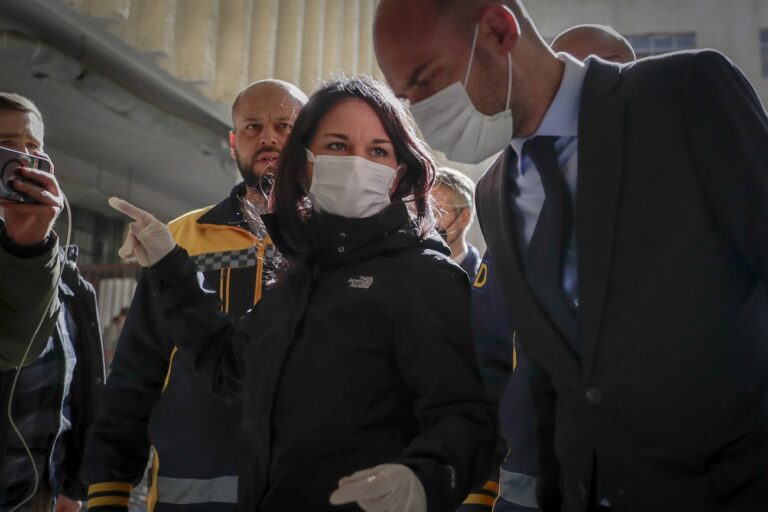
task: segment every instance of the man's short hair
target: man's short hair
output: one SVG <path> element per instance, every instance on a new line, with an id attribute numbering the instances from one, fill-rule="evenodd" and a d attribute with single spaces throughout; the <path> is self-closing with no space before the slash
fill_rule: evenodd
<path id="1" fill-rule="evenodd" d="M 472 210 L 474 205 L 474 197 L 475 185 L 471 178 L 459 171 L 448 167 L 441 167 L 436 170 L 435 186 L 443 186 L 449 188 L 455 195 L 457 202 L 454 207 L 466 207 Z"/>
<path id="2" fill-rule="evenodd" d="M 254 87 L 271 85 L 272 87 L 283 89 L 288 96 L 289 96 L 301 106 L 307 103 L 308 99 L 307 95 L 300 89 L 292 83 L 281 80 L 273 79 L 264 79 L 251 83 L 240 91 L 233 102 L 231 109 L 231 114 L 233 125 L 235 124 L 235 114 L 243 97 L 251 91 Z"/>
<path id="3" fill-rule="evenodd" d="M 569 38 L 577 34 L 588 34 L 593 38 L 600 38 L 609 40 L 613 45 L 608 47 L 615 49 L 620 53 L 615 56 L 619 59 L 607 59 L 616 62 L 624 63 L 636 60 L 636 55 L 634 49 L 628 39 L 612 27 L 608 25 L 598 24 L 581 24 L 566 29 L 554 38 L 550 46 L 555 51 L 564 51 L 568 53 L 567 43 Z M 603 55 L 598 55 L 600 57 L 609 58 Z"/>
<path id="4" fill-rule="evenodd" d="M 37 116 L 42 123 L 42 116 L 37 106 L 28 98 L 15 93 L 0 92 L 0 111 L 19 111 L 28 113 L 32 113 Z"/>
<path id="5" fill-rule="evenodd" d="M 468 31 L 475 23 L 477 14 L 483 6 L 489 4 L 506 5 L 516 16 L 520 24 L 531 23 L 530 16 L 520 0 L 434 0 L 439 12 L 450 16 L 453 21 L 460 27 L 465 27 Z"/>

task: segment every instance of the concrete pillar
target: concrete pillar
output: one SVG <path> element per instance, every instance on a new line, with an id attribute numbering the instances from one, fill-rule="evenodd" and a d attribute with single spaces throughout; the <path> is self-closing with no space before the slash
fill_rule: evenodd
<path id="1" fill-rule="evenodd" d="M 384 76 L 379 67 L 375 55 L 373 44 L 372 35 L 371 36 L 371 44 L 372 66 L 371 75 L 375 78 L 381 81 L 385 82 Z M 380 0 L 374 0 L 373 14 L 371 21 L 371 29 L 373 22 L 373 16 L 375 16 L 375 12 Z"/>
<path id="2" fill-rule="evenodd" d="M 325 24 L 326 0 L 310 0 L 306 4 L 306 9 L 304 15 L 304 25 L 302 45 L 300 80 L 299 87 L 309 95 L 319 85 L 323 78 L 323 61 L 325 42 Z"/>
<path id="3" fill-rule="evenodd" d="M 358 70 L 358 57 L 360 21 L 360 0 L 345 0 L 344 5 L 342 38 L 341 41 L 341 56 L 344 72 L 350 75 L 356 74 Z"/>
<path id="4" fill-rule="evenodd" d="M 215 78 L 210 91 L 204 91 L 214 100 L 226 103 L 231 103 L 239 92 L 248 84 L 248 70 L 250 58 L 253 18 L 253 0 L 225 0 L 220 3 L 216 53 Z"/>
<path id="5" fill-rule="evenodd" d="M 325 34 L 325 45 L 323 54 L 324 80 L 338 75 L 342 70 L 341 45 L 343 28 L 343 22 L 344 0 L 326 0 L 326 7 Z"/>
<path id="6" fill-rule="evenodd" d="M 249 75 L 248 82 L 274 77 L 275 65 L 275 57 L 277 42 L 279 5 L 278 0 L 254 0 L 252 36 L 250 51 Z"/>
<path id="7" fill-rule="evenodd" d="M 130 45 L 141 51 L 151 53 L 161 57 L 169 57 L 173 53 L 174 47 L 177 5 L 177 0 L 132 0 L 129 17 L 125 22 L 115 27 L 113 32 Z"/>
<path id="8" fill-rule="evenodd" d="M 302 53 L 302 48 L 304 13 L 305 4 L 303 0 L 281 0 L 279 4 L 278 23 L 278 35 L 275 59 L 275 78 L 287 81 L 297 85 L 300 81 L 300 72 Z"/>
<path id="9" fill-rule="evenodd" d="M 65 0 L 88 16 L 125 21 L 111 25 L 110 30 L 137 50 L 152 54 L 158 64 L 180 80 L 198 83 L 202 92 L 215 101 L 229 103 L 240 90 L 250 82 L 266 78 L 278 78 L 294 83 L 310 94 L 321 81 L 341 74 L 367 74 L 381 78 L 374 56 L 372 41 L 372 23 L 378 0 Z"/>
<path id="10" fill-rule="evenodd" d="M 183 0 L 177 4 L 174 51 L 172 57 L 163 63 L 164 67 L 180 80 L 205 84 L 213 81 L 215 70 L 219 7 L 219 0 Z"/>
<path id="11" fill-rule="evenodd" d="M 121 21 L 128 18 L 131 7 L 131 0 L 67 0 L 71 5 L 82 13 L 92 17 L 105 19 L 111 21 Z"/>
<path id="12" fill-rule="evenodd" d="M 358 59 L 357 72 L 361 74 L 371 75 L 375 59 L 373 53 L 372 29 L 374 12 L 375 5 L 373 0 L 360 0 L 359 23 L 359 34 Z"/>

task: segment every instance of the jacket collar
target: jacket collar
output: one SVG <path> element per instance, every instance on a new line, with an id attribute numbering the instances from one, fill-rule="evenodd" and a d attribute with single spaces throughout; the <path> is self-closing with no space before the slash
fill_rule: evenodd
<path id="1" fill-rule="evenodd" d="M 300 254 L 289 245 L 279 227 L 276 216 L 270 214 L 262 216 L 270 236 L 279 251 L 285 255 L 293 255 L 293 258 L 322 266 L 333 266 L 369 258 L 383 253 L 396 251 L 420 244 L 448 255 L 447 247 L 435 235 L 424 240 L 420 239 L 412 222 L 407 206 L 401 201 L 390 206 L 377 215 L 361 219 L 347 218 L 329 214 L 313 213 L 307 223 L 307 231 L 309 238 L 309 249 Z"/>
<path id="2" fill-rule="evenodd" d="M 231 190 L 229 196 L 211 208 L 204 214 L 199 217 L 197 221 L 198 224 L 206 224 L 235 227 L 246 230 L 250 233 L 250 229 L 241 211 L 241 203 L 246 194 L 246 186 L 244 182 L 241 182 Z"/>
<path id="3" fill-rule="evenodd" d="M 579 253 L 578 265 L 582 329 L 581 341 L 585 380 L 589 379 L 598 340 L 608 282 L 625 153 L 624 138 L 625 96 L 621 87 L 622 80 L 621 67 L 593 57 L 585 79 L 579 122 L 579 139 L 578 143 L 579 167 L 575 216 L 576 241 Z"/>
<path id="4" fill-rule="evenodd" d="M 512 139 L 511 144 L 517 155 L 522 155 L 525 142 L 539 136 L 568 137 L 578 137 L 578 124 L 582 91 L 589 64 L 593 59 L 587 59 L 584 63 L 565 53 L 558 53 L 558 57 L 564 64 L 564 73 L 558 90 L 535 133 L 526 137 Z"/>

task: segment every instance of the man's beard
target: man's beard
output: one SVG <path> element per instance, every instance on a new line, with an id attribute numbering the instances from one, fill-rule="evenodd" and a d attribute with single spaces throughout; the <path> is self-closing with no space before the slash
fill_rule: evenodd
<path id="1" fill-rule="evenodd" d="M 260 175 L 254 170 L 258 156 L 262 153 L 269 151 L 279 151 L 274 146 L 260 149 L 251 159 L 249 163 L 243 160 L 236 150 L 236 161 L 238 169 L 245 184 L 251 189 L 262 192 L 266 196 L 270 195 L 274 179 L 273 174 L 278 162 L 267 166 Z"/>

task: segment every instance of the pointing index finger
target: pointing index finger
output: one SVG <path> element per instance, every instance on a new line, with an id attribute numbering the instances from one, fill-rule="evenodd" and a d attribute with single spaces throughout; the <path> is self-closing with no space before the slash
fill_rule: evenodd
<path id="1" fill-rule="evenodd" d="M 115 209 L 137 221 L 145 221 L 152 215 L 147 212 L 126 201 L 116 197 L 111 197 L 108 201 L 109 205 Z"/>

